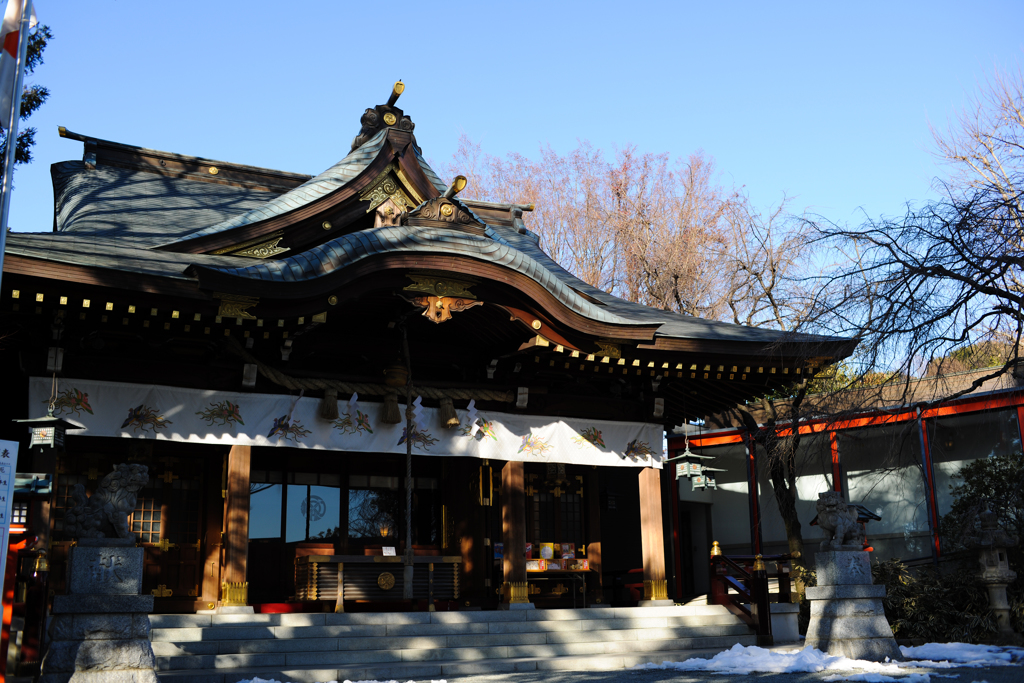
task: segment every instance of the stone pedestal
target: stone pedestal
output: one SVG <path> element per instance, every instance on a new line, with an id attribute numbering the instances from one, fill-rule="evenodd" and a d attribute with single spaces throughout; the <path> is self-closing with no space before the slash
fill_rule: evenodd
<path id="1" fill-rule="evenodd" d="M 885 587 L 872 584 L 869 554 L 858 546 L 815 553 L 818 586 L 806 588 L 806 596 L 811 602 L 811 614 L 805 644 L 832 655 L 840 655 L 855 659 L 882 661 L 887 657 L 895 660 L 903 658 L 884 613 L 882 601 L 885 596 Z"/>
<path id="2" fill-rule="evenodd" d="M 77 546 L 71 548 L 68 563 L 68 595 L 55 596 L 52 621 L 49 629 L 50 643 L 42 663 L 41 683 L 157 683 L 154 654 L 149 640 L 150 625 L 148 616 L 153 607 L 153 596 L 140 596 L 144 549 L 135 547 L 134 539 L 102 539 L 80 539 Z"/>

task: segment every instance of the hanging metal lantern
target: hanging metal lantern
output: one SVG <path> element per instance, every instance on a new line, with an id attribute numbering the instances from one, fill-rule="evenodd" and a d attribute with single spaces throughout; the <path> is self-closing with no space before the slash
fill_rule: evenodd
<path id="1" fill-rule="evenodd" d="M 63 453 L 65 449 L 65 434 L 68 429 L 80 429 L 82 428 L 61 418 L 54 416 L 52 407 L 45 417 L 32 419 L 12 420 L 16 422 L 21 423 L 29 427 L 31 434 L 29 449 L 39 447 L 39 453 L 51 452 Z"/>

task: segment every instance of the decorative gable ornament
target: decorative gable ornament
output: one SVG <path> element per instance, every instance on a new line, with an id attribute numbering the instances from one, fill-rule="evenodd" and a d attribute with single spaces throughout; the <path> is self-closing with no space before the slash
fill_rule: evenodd
<path id="1" fill-rule="evenodd" d="M 466 176 L 458 175 L 454 179 L 443 195 L 426 201 L 407 214 L 403 215 L 401 221 L 402 225 L 430 227 L 469 227 L 483 235 L 485 224 L 477 218 L 469 208 L 456 198 L 457 193 L 463 190 L 467 184 Z"/>
<path id="2" fill-rule="evenodd" d="M 354 139 L 351 147 L 353 151 L 371 139 L 380 131 L 386 128 L 396 128 L 411 134 L 415 128 L 415 124 L 411 120 L 402 110 L 394 106 L 405 87 L 403 82 L 399 81 L 394 84 L 392 93 L 386 104 L 366 109 L 360 120 L 361 126 L 359 133 Z M 417 144 L 413 136 L 413 144 Z"/>

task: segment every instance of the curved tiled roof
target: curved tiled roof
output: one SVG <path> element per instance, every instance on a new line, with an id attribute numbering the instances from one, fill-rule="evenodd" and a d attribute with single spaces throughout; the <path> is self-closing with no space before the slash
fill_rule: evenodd
<path id="1" fill-rule="evenodd" d="M 275 197 L 263 204 L 244 213 L 208 226 L 183 236 L 182 241 L 194 239 L 265 220 L 299 208 L 343 187 L 357 176 L 376 159 L 389 133 L 389 129 L 384 129 L 365 143 L 328 169 L 301 185 L 285 193 Z M 417 149 L 416 156 L 428 179 L 442 192 L 446 187 L 430 168 Z"/>
<path id="2" fill-rule="evenodd" d="M 301 253 L 273 261 L 264 261 L 245 267 L 214 267 L 210 268 L 228 276 L 266 281 L 291 282 L 309 281 L 337 271 L 370 257 L 393 253 L 435 253 L 469 257 L 510 268 L 536 281 L 570 309 L 589 319 L 610 324 L 637 325 L 637 321 L 621 317 L 591 303 L 567 286 L 543 265 L 524 252 L 512 246 L 493 233 L 482 236 L 455 229 L 417 226 L 394 226 L 374 228 L 344 235 Z"/>
<path id="3" fill-rule="evenodd" d="M 55 202 L 55 228 L 58 233 L 112 237 L 130 237 L 156 246 L 177 240 L 194 231 L 263 205 L 279 196 L 277 192 L 204 182 L 140 171 L 104 166 L 88 169 L 82 161 L 68 161 L 51 165 Z"/>

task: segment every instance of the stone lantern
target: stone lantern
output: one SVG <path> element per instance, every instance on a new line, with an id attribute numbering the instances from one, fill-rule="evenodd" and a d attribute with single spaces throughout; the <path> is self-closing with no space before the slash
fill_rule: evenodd
<path id="1" fill-rule="evenodd" d="M 1009 567 L 1007 548 L 1017 546 L 1018 537 L 1008 533 L 998 526 L 997 514 L 990 509 L 990 503 L 984 502 L 982 511 L 978 515 L 980 522 L 980 530 L 964 538 L 966 547 L 977 549 L 980 569 L 976 576 L 985 585 L 989 595 L 989 605 L 996 618 L 997 626 L 997 639 L 1002 643 L 1018 643 L 1023 639 L 1014 632 L 1010 620 L 1011 611 L 1006 592 L 1007 585 L 1015 580 L 1017 576 Z"/>

